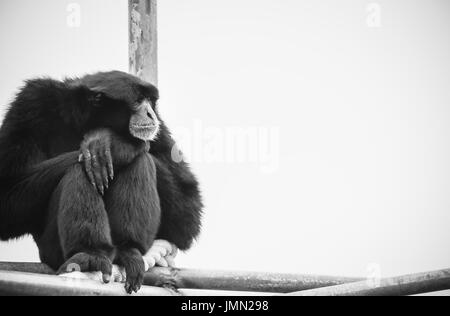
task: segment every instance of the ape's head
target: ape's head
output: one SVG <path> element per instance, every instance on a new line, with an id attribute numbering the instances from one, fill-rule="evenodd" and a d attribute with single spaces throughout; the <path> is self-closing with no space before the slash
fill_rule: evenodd
<path id="1" fill-rule="evenodd" d="M 77 85 L 88 89 L 89 93 L 88 112 L 86 125 L 90 128 L 106 127 L 119 132 L 129 134 L 135 138 L 145 141 L 150 141 L 155 139 L 158 133 L 160 126 L 160 121 L 156 112 L 156 105 L 159 95 L 157 88 L 152 85 L 124 72 L 115 71 L 94 74 L 85 76 L 77 81 Z"/>

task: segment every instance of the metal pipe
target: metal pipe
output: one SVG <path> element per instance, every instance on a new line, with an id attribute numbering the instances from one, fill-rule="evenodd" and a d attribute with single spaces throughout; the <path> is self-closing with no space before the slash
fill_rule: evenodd
<path id="1" fill-rule="evenodd" d="M 115 283 L 106 285 L 95 281 L 74 279 L 48 275 L 27 273 L 20 272 L 0 271 L 0 295 L 17 296 L 127 296 L 123 284 Z M 163 288 L 145 286 L 135 295 L 140 296 L 174 296 L 178 294 L 170 290 Z"/>
<path id="2" fill-rule="evenodd" d="M 13 296 L 129 296 L 125 291 L 123 284 L 115 283 L 107 284 L 103 284 L 97 281 L 82 279 L 75 279 L 42 274 L 37 274 L 20 272 L 0 271 L 0 295 Z M 275 296 L 275 293 L 271 293 L 228 291 L 196 290 L 185 289 L 178 291 L 174 291 L 166 288 L 143 286 L 138 293 L 134 294 L 130 296 Z"/>
<path id="3" fill-rule="evenodd" d="M 440 291 L 450 289 L 450 269 L 408 275 L 377 280 L 370 280 L 346 284 L 323 288 L 291 293 L 288 295 L 297 296 L 403 296 L 420 294 Z"/>
<path id="4" fill-rule="evenodd" d="M 265 292 L 272 293 L 287 293 L 353 282 L 360 281 L 362 278 L 355 278 L 324 276 L 314 275 L 287 274 L 248 272 L 215 271 L 201 270 L 178 269 L 156 268 L 146 274 L 145 284 L 156 286 L 173 284 L 177 288 L 202 289 L 214 290 L 237 291 Z"/>
<path id="5" fill-rule="evenodd" d="M 223 271 L 211 271 L 183 269 L 155 268 L 146 273 L 145 281 L 145 285 L 152 286 L 165 286 L 171 288 L 209 290 L 262 292 L 271 293 L 287 293 L 354 282 L 362 280 L 359 278 L 335 277 L 328 276 L 287 274 Z M 43 274 L 55 274 L 52 270 L 44 264 L 34 263 L 0 263 L 0 270 L 8 271 L 29 272 Z"/>
<path id="6" fill-rule="evenodd" d="M 158 57 L 157 48 L 158 44 L 157 37 L 157 0 L 129 0 L 129 67 L 130 73 L 134 74 L 156 86 L 158 85 Z"/>

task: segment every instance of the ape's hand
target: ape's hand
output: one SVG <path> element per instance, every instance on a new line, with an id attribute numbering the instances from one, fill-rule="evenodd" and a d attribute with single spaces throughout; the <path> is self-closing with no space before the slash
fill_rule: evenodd
<path id="1" fill-rule="evenodd" d="M 108 189 L 110 181 L 114 179 L 114 168 L 126 166 L 132 162 L 138 155 L 149 151 L 149 143 L 135 139 L 126 139 L 119 135 L 108 129 L 96 129 L 86 134 L 81 145 L 81 149 L 80 162 L 84 162 L 85 169 L 88 177 L 93 186 L 103 195 L 106 189 Z"/>
<path id="2" fill-rule="evenodd" d="M 168 241 L 162 240 L 156 240 L 153 245 L 149 251 L 144 257 L 146 268 L 147 271 L 152 268 L 156 266 L 167 267 L 175 267 L 175 262 L 174 262 L 176 255 L 177 257 L 178 249 L 174 244 L 169 243 Z"/>
<path id="3" fill-rule="evenodd" d="M 109 186 L 109 181 L 114 179 L 114 170 L 111 149 L 112 139 L 111 132 L 105 129 L 99 129 L 86 134 L 81 145 L 81 149 L 80 162 L 84 162 L 85 170 L 90 181 L 95 188 L 103 195 L 105 191 Z"/>

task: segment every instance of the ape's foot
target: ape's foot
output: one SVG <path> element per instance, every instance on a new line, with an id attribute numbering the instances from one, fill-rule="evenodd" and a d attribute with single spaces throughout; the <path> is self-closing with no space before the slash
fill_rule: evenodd
<path id="1" fill-rule="evenodd" d="M 144 281 L 145 267 L 144 261 L 139 251 L 135 249 L 128 250 L 119 251 L 117 263 L 125 269 L 126 278 L 125 285 L 125 289 L 128 294 L 130 294 L 133 292 L 138 292 L 143 284 Z"/>
<path id="2" fill-rule="evenodd" d="M 126 269 L 125 267 L 126 274 L 125 289 L 128 294 L 135 292 L 137 293 L 140 289 L 143 284 L 144 280 L 145 268 L 143 263 L 141 259 L 140 261 L 135 261 L 128 263 Z"/>
<path id="3" fill-rule="evenodd" d="M 164 267 L 168 267 L 175 268 L 175 259 L 178 253 L 178 248 L 173 244 L 167 241 L 163 240 L 156 240 L 144 258 L 145 263 L 146 267 L 146 271 L 156 266 Z"/>
<path id="4" fill-rule="evenodd" d="M 60 275 L 65 274 L 73 272 L 93 272 L 100 271 L 103 283 L 108 283 L 111 281 L 112 271 L 112 263 L 106 256 L 98 255 L 93 255 L 85 253 L 78 253 L 71 258 L 63 264 L 56 274 Z"/>
<path id="5" fill-rule="evenodd" d="M 61 274 L 59 276 L 72 279 L 89 280 L 100 282 L 103 282 L 103 276 L 102 272 L 98 271 L 99 272 L 73 272 Z M 116 265 L 113 265 L 111 282 L 124 283 L 126 279 L 126 274 L 124 269 L 123 268 Z"/>

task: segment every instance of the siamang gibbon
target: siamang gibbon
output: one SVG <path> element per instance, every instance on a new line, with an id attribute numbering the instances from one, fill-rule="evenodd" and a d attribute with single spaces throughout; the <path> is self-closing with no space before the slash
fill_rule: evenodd
<path id="1" fill-rule="evenodd" d="M 46 78 L 27 81 L 11 104 L 0 130 L 0 240 L 8 240 L 31 234 L 38 245 L 41 261 L 63 274 L 73 264 L 79 265 L 81 272 L 102 271 L 104 282 L 109 282 L 113 263 L 125 268 L 127 279 L 125 287 L 127 292 L 138 291 L 143 282 L 144 264 L 142 257 L 150 248 L 155 238 L 167 240 L 182 250 L 187 250 L 199 233 L 201 224 L 202 202 L 197 180 L 186 163 L 173 161 L 172 154 L 175 143 L 157 111 L 158 90 L 154 86 L 126 73 L 116 71 L 100 73 L 61 81 Z"/>

